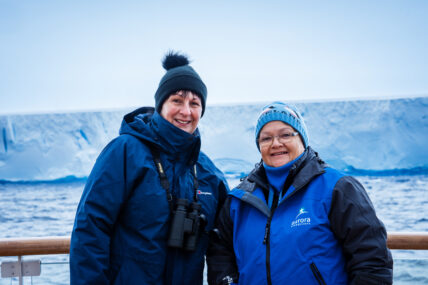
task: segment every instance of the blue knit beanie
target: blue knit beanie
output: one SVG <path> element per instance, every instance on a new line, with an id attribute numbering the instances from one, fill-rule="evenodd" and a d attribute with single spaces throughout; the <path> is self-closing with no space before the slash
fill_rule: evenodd
<path id="1" fill-rule="evenodd" d="M 257 122 L 255 133 L 256 145 L 260 151 L 258 140 L 261 129 L 268 123 L 272 121 L 280 121 L 285 123 L 289 125 L 295 129 L 299 133 L 302 140 L 305 148 L 307 148 L 308 144 L 308 140 L 307 129 L 305 124 L 303 118 L 299 112 L 296 107 L 280 102 L 276 101 L 263 107 L 262 111 L 259 116 Z"/>
<path id="2" fill-rule="evenodd" d="M 171 51 L 169 51 L 165 56 L 162 63 L 163 66 L 167 71 L 160 81 L 158 88 L 155 94 L 155 109 L 160 114 L 163 103 L 167 100 L 170 95 L 180 90 L 189 90 L 199 95 L 202 105 L 202 112 L 201 117 L 204 113 L 207 95 L 207 89 L 204 83 L 194 69 L 189 64 L 188 58 L 184 55 Z"/>

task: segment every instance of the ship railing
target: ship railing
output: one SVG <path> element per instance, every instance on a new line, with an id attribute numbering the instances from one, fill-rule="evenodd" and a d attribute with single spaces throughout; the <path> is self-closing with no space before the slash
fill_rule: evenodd
<path id="1" fill-rule="evenodd" d="M 1 262 L 1 278 L 18 278 L 20 285 L 23 284 L 23 276 L 40 276 L 41 270 L 41 260 L 23 260 L 22 256 L 35 255 L 69 254 L 70 242 L 70 237 L 36 237 L 34 238 L 6 238 L 0 239 L 0 257 L 18 257 L 17 261 Z M 390 250 L 428 250 L 428 232 L 389 232 L 387 236 L 387 244 Z"/>

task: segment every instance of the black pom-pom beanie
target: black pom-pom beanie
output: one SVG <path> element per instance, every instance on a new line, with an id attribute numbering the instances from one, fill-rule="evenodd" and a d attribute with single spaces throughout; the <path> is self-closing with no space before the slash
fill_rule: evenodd
<path id="1" fill-rule="evenodd" d="M 163 104 L 170 95 L 180 90 L 189 90 L 199 95 L 202 103 L 202 117 L 204 113 L 207 95 L 207 89 L 203 81 L 193 68 L 189 65 L 189 61 L 186 56 L 173 52 L 168 52 L 163 59 L 162 64 L 167 71 L 160 81 L 158 88 L 155 94 L 155 108 L 158 113 L 160 113 Z"/>

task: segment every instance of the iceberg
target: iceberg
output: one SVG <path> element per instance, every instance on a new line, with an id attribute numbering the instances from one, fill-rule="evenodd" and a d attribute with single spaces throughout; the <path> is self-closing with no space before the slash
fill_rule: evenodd
<path id="1" fill-rule="evenodd" d="M 400 174 L 428 174 L 428 97 L 397 99 L 332 101 L 316 102 L 293 102 L 301 112 L 308 127 L 309 143 L 327 163 L 343 171 L 355 174 L 395 175 Z M 122 118 L 130 109 L 111 111 L 13 115 L 0 115 L 0 181 L 12 182 L 57 181 L 74 179 L 83 179 L 88 176 L 98 155 L 106 144 L 117 135 Z M 260 154 L 255 145 L 254 130 L 257 117 L 264 103 L 223 106 L 208 106 L 199 128 L 202 138 L 202 150 L 210 156 L 221 170 L 228 176 L 239 177 L 249 172 L 260 159 Z"/>

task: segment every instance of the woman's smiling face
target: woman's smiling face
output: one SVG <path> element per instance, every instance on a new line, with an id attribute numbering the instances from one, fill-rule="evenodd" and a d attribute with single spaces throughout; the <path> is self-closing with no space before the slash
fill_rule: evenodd
<path id="1" fill-rule="evenodd" d="M 282 134 L 287 133 L 292 133 L 296 132 L 292 127 L 288 125 L 281 121 L 272 121 L 263 126 L 258 139 L 269 137 L 273 138 L 270 143 L 267 143 L 260 145 L 260 150 L 263 161 L 268 165 L 274 167 L 278 167 L 282 166 L 295 159 L 304 152 L 304 146 L 302 141 L 299 135 L 293 136 L 289 138 L 287 142 L 281 142 L 279 138 Z"/>
<path id="2" fill-rule="evenodd" d="M 169 122 L 175 126 L 191 134 L 195 131 L 198 125 L 202 112 L 202 105 L 201 100 L 198 95 L 190 91 L 179 91 L 169 96 L 167 100 L 163 103 L 161 111 L 161 116 Z"/>

